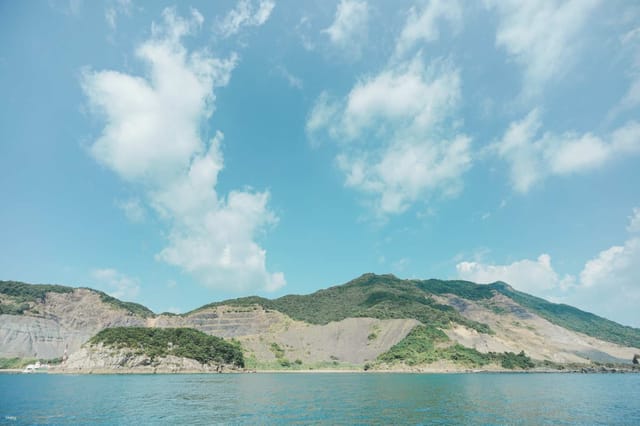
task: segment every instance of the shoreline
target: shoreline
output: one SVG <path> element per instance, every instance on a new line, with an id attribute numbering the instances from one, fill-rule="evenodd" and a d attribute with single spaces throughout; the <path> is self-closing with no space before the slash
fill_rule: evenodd
<path id="1" fill-rule="evenodd" d="M 30 374 L 79 375 L 182 375 L 205 374 L 209 375 L 218 374 L 419 374 L 423 375 L 434 374 L 640 374 L 640 368 L 614 368 L 610 369 L 602 368 L 585 367 L 585 368 L 567 370 L 545 369 L 516 370 L 496 369 L 392 369 L 370 370 L 366 371 L 362 369 L 337 369 L 281 370 L 275 369 L 253 370 L 236 370 L 230 369 L 222 372 L 184 369 L 186 370 L 156 370 L 131 368 L 125 369 L 110 369 L 100 368 L 87 370 L 71 369 L 52 369 L 48 371 L 33 373 L 23 373 L 23 369 L 0 369 L 0 374 Z"/>

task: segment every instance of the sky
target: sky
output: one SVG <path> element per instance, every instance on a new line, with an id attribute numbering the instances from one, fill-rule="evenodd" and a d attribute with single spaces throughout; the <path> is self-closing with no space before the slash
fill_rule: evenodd
<path id="1" fill-rule="evenodd" d="M 221 1 L 57 0 L 23 2 L 0 0 L 0 272 L 0 279 L 98 288 L 120 299 L 142 303 L 157 312 L 185 312 L 212 301 L 255 294 L 269 297 L 307 293 L 348 281 L 366 272 L 392 273 L 401 278 L 463 279 L 486 284 L 500 279 L 522 291 L 560 303 L 566 303 L 631 326 L 640 325 L 640 4 L 622 0 L 340 1 L 248 0 Z"/>

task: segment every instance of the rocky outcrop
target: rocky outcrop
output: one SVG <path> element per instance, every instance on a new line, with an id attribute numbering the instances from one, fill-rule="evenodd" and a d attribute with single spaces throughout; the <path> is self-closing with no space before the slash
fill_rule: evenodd
<path id="1" fill-rule="evenodd" d="M 524 308 L 508 297 L 498 293 L 493 298 L 482 301 L 473 301 L 460 298 L 454 295 L 433 296 L 440 303 L 447 304 L 459 311 L 461 315 L 472 320 L 488 324 L 495 334 L 483 334 L 463 326 L 456 326 L 444 331 L 451 340 L 484 353 L 493 352 L 512 352 L 517 353 L 523 350 L 532 358 L 539 360 L 547 360 L 558 364 L 600 362 L 629 363 L 637 349 L 603 341 L 556 325 Z"/>
<path id="2" fill-rule="evenodd" d="M 166 328 L 192 328 L 214 336 L 237 339 L 242 343 L 248 357 L 262 363 L 297 362 L 306 365 L 329 363 L 361 364 L 372 361 L 403 339 L 418 322 L 414 319 L 381 319 L 353 317 L 320 325 L 295 320 L 274 308 L 267 309 L 258 304 L 240 306 L 218 305 L 200 309 L 184 315 L 154 315 L 146 309 L 128 309 L 126 304 L 89 289 L 75 289 L 66 287 L 60 292 L 42 292 L 28 301 L 28 307 L 22 315 L 0 314 L 0 357 L 49 358 L 61 357 L 64 351 L 86 360 L 89 354 L 75 355 L 82 345 L 102 329 L 121 326 L 136 326 Z M 462 318 L 490 326 L 491 333 L 482 333 L 469 327 L 470 322 L 453 322 L 443 330 L 451 340 L 482 352 L 524 352 L 532 358 L 561 364 L 598 362 L 603 363 L 631 363 L 638 349 L 618 345 L 573 331 L 551 322 L 496 290 L 490 290 L 488 297 L 475 298 L 441 292 L 427 296 L 435 302 L 453 307 Z M 7 291 L 1 295 L 0 304 L 22 306 L 27 302 Z M 335 287 L 297 301 L 313 307 L 313 297 L 324 298 Z M 383 285 L 373 295 L 389 297 L 391 302 L 397 302 Z M 370 284 L 355 283 L 335 288 L 341 289 L 368 288 Z M 407 286 L 405 280 L 389 284 L 394 291 Z M 101 364 L 89 357 L 95 365 L 120 365 L 112 359 Z M 188 365 L 171 359 L 171 365 Z M 143 368 L 141 364 L 134 367 L 117 368 Z M 353 311 L 359 315 L 366 311 Z M 5 309 L 0 312 L 17 312 Z"/>
<path id="3" fill-rule="evenodd" d="M 226 338 L 233 338 L 241 336 L 255 335 L 267 332 L 275 325 L 287 321 L 288 317 L 279 312 L 265 309 L 257 305 L 245 307 L 220 306 L 199 310 L 184 316 L 177 316 L 161 315 L 148 321 L 150 326 L 175 328 L 180 327 L 186 327 L 193 328 L 208 334 Z"/>
<path id="4" fill-rule="evenodd" d="M 233 365 L 221 364 L 203 364 L 190 358 L 178 357 L 170 355 L 153 359 L 146 355 L 136 353 L 134 349 L 118 349 L 108 348 L 101 345 L 87 345 L 70 355 L 68 359 L 60 365 L 50 369 L 49 373 L 67 373 L 90 374 L 119 373 L 123 374 L 134 373 L 138 374 L 143 373 L 151 374 L 160 373 L 209 373 L 239 371 Z"/>
<path id="5" fill-rule="evenodd" d="M 47 359 L 61 357 L 66 350 L 73 357 L 69 368 L 82 367 L 81 358 L 95 369 L 109 369 L 111 365 L 118 365 L 118 359 L 107 357 L 101 362 L 80 347 L 103 328 L 122 326 L 142 326 L 168 328 L 189 327 L 218 337 L 235 338 L 241 341 L 249 354 L 264 362 L 276 361 L 269 345 L 275 343 L 283 347 L 291 361 L 298 359 L 305 363 L 334 362 L 359 364 L 374 359 L 404 338 L 418 322 L 410 319 L 382 320 L 367 318 L 351 318 L 325 325 L 313 325 L 293 320 L 284 314 L 255 305 L 246 307 L 220 306 L 199 310 L 185 316 L 161 315 L 150 318 L 140 317 L 101 301 L 99 294 L 87 289 L 77 289 L 70 293 L 49 293 L 45 301 L 34 308 L 38 315 L 0 315 L 0 357 L 30 357 Z M 156 367 L 146 366 L 149 371 Z M 169 370 L 179 368 L 173 365 Z"/>
<path id="6" fill-rule="evenodd" d="M 69 353 L 77 350 L 85 342 L 99 331 L 105 328 L 119 326 L 144 326 L 147 320 L 124 310 L 103 302 L 99 294 L 88 289 L 76 289 L 69 293 L 48 293 L 44 301 L 38 303 L 25 315 L 0 315 L 0 357 L 51 358 L 62 357 L 66 348 Z"/>

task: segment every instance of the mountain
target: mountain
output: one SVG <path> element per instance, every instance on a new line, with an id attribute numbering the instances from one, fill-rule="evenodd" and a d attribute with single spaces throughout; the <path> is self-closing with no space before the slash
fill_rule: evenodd
<path id="1" fill-rule="evenodd" d="M 630 363 L 635 353 L 640 352 L 640 329 L 624 326 L 567 305 L 554 304 L 519 291 L 502 282 L 484 285 L 463 281 L 421 280 L 404 280 L 391 275 L 366 274 L 354 280 L 307 295 L 289 295 L 274 299 L 247 297 L 208 304 L 182 315 L 163 314 L 157 315 L 141 305 L 121 301 L 91 289 L 0 281 L 0 357 L 27 357 L 54 358 L 76 351 L 93 336 L 107 327 L 192 328 L 210 335 L 234 339 L 242 345 L 246 365 L 251 368 L 313 368 L 360 367 L 387 369 L 428 367 L 501 368 L 528 368 L 533 365 L 561 366 L 573 363 Z"/>

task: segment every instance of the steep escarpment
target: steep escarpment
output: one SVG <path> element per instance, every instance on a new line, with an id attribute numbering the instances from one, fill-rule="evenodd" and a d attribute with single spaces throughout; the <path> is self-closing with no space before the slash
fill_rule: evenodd
<path id="1" fill-rule="evenodd" d="M 101 330 L 109 327 L 122 326 L 146 326 L 146 317 L 152 311 L 134 304 L 129 305 L 112 298 L 103 293 L 88 289 L 57 286 L 44 286 L 10 282 L 0 282 L 0 293 L 2 297 L 3 312 L 7 312 L 7 307 L 11 307 L 12 313 L 4 313 L 0 315 L 0 357 L 55 358 L 62 356 L 65 351 L 71 352 L 76 350 L 86 341 Z M 127 308 L 130 306 L 141 307 L 133 311 Z M 13 309 L 18 306 L 18 310 Z"/>
<path id="2" fill-rule="evenodd" d="M 248 297 L 212 303 L 182 315 L 164 314 L 156 315 L 144 306 L 120 301 L 90 289 L 59 286 L 34 286 L 22 283 L 0 281 L 0 357 L 56 358 L 62 356 L 66 347 L 70 355 L 101 330 L 117 327 L 145 327 L 149 329 L 191 328 L 212 336 L 235 340 L 241 345 L 248 366 L 252 368 L 295 368 L 358 367 L 401 369 L 407 366 L 423 371 L 445 365 L 449 368 L 526 368 L 531 362 L 537 365 L 554 366 L 576 363 L 630 363 L 640 346 L 640 330 L 624 326 L 566 305 L 557 305 L 518 291 L 503 283 L 480 285 L 465 281 L 404 280 L 391 275 L 365 274 L 355 280 L 306 295 L 289 295 L 274 299 Z M 110 354 L 84 346 L 81 358 L 100 356 L 105 358 L 103 365 L 119 365 L 123 358 L 122 348 L 109 348 Z M 176 354 L 167 354 L 175 370 L 180 362 L 172 358 Z M 144 361 L 133 357 L 131 363 Z"/>

